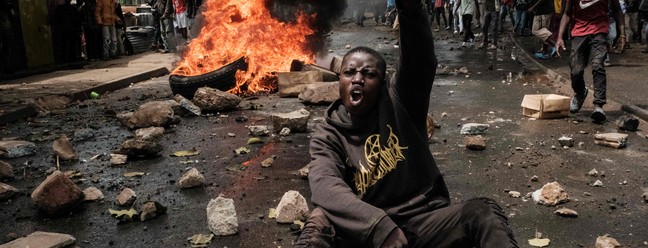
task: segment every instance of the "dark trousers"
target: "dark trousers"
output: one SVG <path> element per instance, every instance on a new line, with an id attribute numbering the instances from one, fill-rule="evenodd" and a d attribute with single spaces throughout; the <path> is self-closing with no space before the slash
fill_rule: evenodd
<path id="1" fill-rule="evenodd" d="M 12 54 L 13 34 L 11 30 L 0 30 L 0 75 L 8 74 L 9 73 L 13 73 L 12 62 L 11 63 Z"/>
<path id="2" fill-rule="evenodd" d="M 463 16 L 462 14 L 463 25 L 465 33 L 464 34 L 464 42 L 471 42 L 473 39 L 474 41 L 475 36 L 472 31 L 472 25 L 473 15 L 469 14 L 464 14 Z"/>
<path id="3" fill-rule="evenodd" d="M 447 18 L 445 14 L 445 7 L 441 6 L 443 7 L 436 7 L 434 8 L 435 14 L 436 24 L 437 22 L 437 27 L 441 27 L 440 23 L 440 19 L 442 16 L 444 23 L 444 27 L 448 27 L 448 23 Z"/>
<path id="4" fill-rule="evenodd" d="M 98 59 L 101 57 L 103 50 L 102 46 L 103 42 L 101 32 L 98 26 L 84 26 L 84 34 L 86 45 L 86 52 L 88 60 Z"/>
<path id="5" fill-rule="evenodd" d="M 488 43 L 488 36 L 491 22 L 495 22 L 493 24 L 493 45 L 497 45 L 498 32 L 497 30 L 499 19 L 499 13 L 495 11 L 484 11 L 484 17 L 483 36 L 483 42 L 486 46 Z"/>
<path id="6" fill-rule="evenodd" d="M 572 87 L 576 96 L 583 96 L 585 90 L 584 71 L 588 63 L 591 63 L 594 89 L 594 105 L 603 106 L 606 102 L 606 72 L 603 61 L 605 60 L 608 52 L 608 48 L 607 33 L 598 33 L 600 34 L 572 37 L 572 42 L 570 62 Z"/>

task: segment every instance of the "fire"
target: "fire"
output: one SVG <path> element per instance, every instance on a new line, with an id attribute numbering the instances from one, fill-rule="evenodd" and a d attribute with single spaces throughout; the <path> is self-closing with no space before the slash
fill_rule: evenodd
<path id="1" fill-rule="evenodd" d="M 307 50 L 307 36 L 315 33 L 309 25 L 315 17 L 300 13 L 295 23 L 285 23 L 273 18 L 265 5 L 265 0 L 210 0 L 205 3 L 203 13 L 205 22 L 198 37 L 194 38 L 188 46 L 187 52 L 172 73 L 179 75 L 191 76 L 204 74 L 217 69 L 244 56 L 248 65 L 247 71 L 237 71 L 236 76 L 237 86 L 228 91 L 233 94 L 242 93 L 241 86 L 245 86 L 250 92 L 271 91 L 276 87 L 273 72 L 288 71 L 292 60 L 295 59 L 310 63 L 314 61 L 314 52 Z"/>

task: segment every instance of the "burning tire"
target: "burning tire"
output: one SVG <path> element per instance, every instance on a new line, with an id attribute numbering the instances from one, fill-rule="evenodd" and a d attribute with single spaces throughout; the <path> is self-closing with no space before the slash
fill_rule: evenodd
<path id="1" fill-rule="evenodd" d="M 244 57 L 242 57 L 218 69 L 208 73 L 194 76 L 172 75 L 169 78 L 170 87 L 174 95 L 179 94 L 189 99 L 192 99 L 197 89 L 205 86 L 218 89 L 224 91 L 226 91 L 232 88 L 236 85 L 236 80 L 235 75 L 238 70 L 247 70 L 247 64 Z"/>

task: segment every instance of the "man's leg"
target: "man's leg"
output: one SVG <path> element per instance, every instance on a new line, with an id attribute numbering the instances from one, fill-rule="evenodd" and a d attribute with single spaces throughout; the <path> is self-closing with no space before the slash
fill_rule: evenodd
<path id="1" fill-rule="evenodd" d="M 570 105 L 570 112 L 575 113 L 580 110 L 587 95 L 587 88 L 586 90 L 583 73 L 589 59 L 590 51 L 588 45 L 589 36 L 582 36 L 580 37 L 572 37 L 572 44 L 570 57 L 571 79 L 572 88 L 575 94 L 572 98 Z"/>
<path id="2" fill-rule="evenodd" d="M 606 57 L 608 53 L 608 44 L 607 37 L 603 34 L 597 34 L 590 40 L 589 53 L 590 53 L 594 90 L 594 105 L 601 107 L 606 103 L 606 72 L 605 67 L 603 61 Z"/>
<path id="3" fill-rule="evenodd" d="M 117 49 L 117 40 L 116 29 L 114 25 L 110 26 L 109 25 L 110 43 L 110 57 L 116 57 Z"/>
<path id="4" fill-rule="evenodd" d="M 323 248 L 334 247 L 334 242 L 335 232 L 333 226 L 327 218 L 321 208 L 316 207 L 312 212 L 304 225 L 304 227 L 294 246 L 296 248 L 304 248 L 308 247 L 315 248 Z"/>
<path id="5" fill-rule="evenodd" d="M 110 50 L 110 43 L 111 39 L 110 34 L 110 26 L 102 25 L 102 31 L 103 47 L 103 51 L 101 59 L 107 60 L 110 56 L 109 52 Z"/>
<path id="6" fill-rule="evenodd" d="M 411 247 L 433 247 L 437 248 L 454 247 L 508 248 L 515 247 L 519 247 L 510 228 L 507 217 L 502 209 L 494 200 L 485 198 L 480 198 L 467 201 L 463 203 L 439 209 L 413 217 L 402 228 L 407 237 Z"/>
<path id="7" fill-rule="evenodd" d="M 483 36 L 482 37 L 483 40 L 481 45 L 477 48 L 486 48 L 488 44 L 488 36 L 491 23 L 493 20 L 493 13 L 496 13 L 492 11 L 486 11 L 484 14 L 484 21 L 482 29 Z"/>

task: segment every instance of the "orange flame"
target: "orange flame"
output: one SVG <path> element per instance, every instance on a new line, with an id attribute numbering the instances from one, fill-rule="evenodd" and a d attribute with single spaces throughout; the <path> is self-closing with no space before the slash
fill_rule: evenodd
<path id="1" fill-rule="evenodd" d="M 186 53 L 172 74 L 191 76 L 208 73 L 219 68 L 244 56 L 248 64 L 248 71 L 237 71 L 236 76 L 236 86 L 228 92 L 237 94 L 242 92 L 241 86 L 246 86 L 247 91 L 256 92 L 264 91 L 268 92 L 276 88 L 273 72 L 288 71 L 293 59 L 310 63 L 314 61 L 314 52 L 308 51 L 306 37 L 315 32 L 308 26 L 315 17 L 300 13 L 295 23 L 284 23 L 272 18 L 263 0 L 210 0 L 205 3 L 203 13 L 205 22 L 198 37 L 193 39 L 189 45 Z"/>

